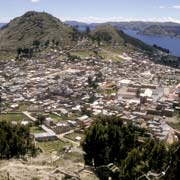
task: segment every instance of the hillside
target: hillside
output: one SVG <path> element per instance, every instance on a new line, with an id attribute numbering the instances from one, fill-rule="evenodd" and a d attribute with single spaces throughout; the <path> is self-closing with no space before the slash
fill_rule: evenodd
<path id="1" fill-rule="evenodd" d="M 131 46 L 134 48 L 137 48 L 148 51 L 152 51 L 153 49 L 154 48 L 150 46 L 137 39 L 130 36 L 124 33 L 123 31 L 119 30 L 116 29 L 109 25 L 101 25 L 103 26 L 98 26 L 95 30 L 91 31 L 91 35 L 92 39 L 94 39 L 98 41 L 109 43 L 119 43 L 123 45 L 124 46 L 130 45 Z"/>
<path id="2" fill-rule="evenodd" d="M 34 40 L 38 40 L 42 43 L 46 42 L 47 40 L 51 41 L 53 40 L 58 41 L 60 45 L 64 46 L 65 45 L 70 44 L 71 40 L 71 35 L 72 29 L 69 27 L 65 25 L 58 19 L 49 14 L 42 12 L 35 12 L 31 11 L 33 12 L 28 12 L 26 13 L 22 16 L 14 19 L 0 30 L 0 50 L 14 50 L 18 47 L 27 47 L 32 46 Z"/>
<path id="3" fill-rule="evenodd" d="M 179 37 L 180 39 L 180 26 L 163 26 L 157 25 L 153 25 L 151 26 L 146 28 L 140 33 L 142 34 L 149 35 L 153 35 L 164 36 Z"/>
<path id="4" fill-rule="evenodd" d="M 111 26 L 109 25 L 105 25 L 101 26 L 98 26 L 95 30 L 91 31 L 91 35 L 92 39 L 95 39 L 99 41 L 103 41 L 108 43 L 109 42 L 122 42 L 123 40 L 121 36 L 119 36 L 118 31 Z"/>

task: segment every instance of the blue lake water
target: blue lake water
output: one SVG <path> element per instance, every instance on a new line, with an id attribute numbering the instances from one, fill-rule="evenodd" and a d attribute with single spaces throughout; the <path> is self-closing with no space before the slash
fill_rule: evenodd
<path id="1" fill-rule="evenodd" d="M 126 34 L 130 35 L 150 45 L 151 45 L 155 44 L 164 48 L 169 49 L 171 54 L 176 56 L 180 56 L 180 38 L 174 38 L 163 36 L 159 36 L 145 35 L 137 34 L 137 31 L 131 30 L 123 30 Z"/>

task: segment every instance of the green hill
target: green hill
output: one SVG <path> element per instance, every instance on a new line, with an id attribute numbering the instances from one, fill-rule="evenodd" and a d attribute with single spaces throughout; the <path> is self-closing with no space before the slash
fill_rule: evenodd
<path id="1" fill-rule="evenodd" d="M 132 46 L 132 47 L 148 51 L 152 51 L 154 49 L 153 47 L 148 45 L 141 41 L 126 34 L 122 31 L 114 28 L 110 25 L 101 25 L 103 26 L 99 26 L 94 30 L 90 33 L 92 39 L 100 42 L 109 43 L 119 43 L 125 46 L 128 45 Z"/>
<path id="2" fill-rule="evenodd" d="M 119 35 L 116 29 L 115 30 L 112 26 L 108 25 L 101 25 L 103 26 L 98 26 L 95 30 L 91 31 L 91 35 L 92 39 L 103 42 L 111 43 L 116 42 L 122 42 L 123 40 Z"/>
<path id="3" fill-rule="evenodd" d="M 0 31 L 0 50 L 14 50 L 18 47 L 28 47 L 32 46 L 34 40 L 37 40 L 43 43 L 49 40 L 50 41 L 54 40 L 59 42 L 59 44 L 63 46 L 68 45 L 71 43 L 71 39 L 72 29 L 69 27 L 63 24 L 60 20 L 56 18 L 51 15 L 44 12 L 35 12 L 31 11 L 26 13 L 22 16 L 14 19 L 8 24 L 3 27 Z"/>

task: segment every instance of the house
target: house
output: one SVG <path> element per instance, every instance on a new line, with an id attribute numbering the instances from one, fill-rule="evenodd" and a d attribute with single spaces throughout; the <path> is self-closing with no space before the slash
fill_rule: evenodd
<path id="1" fill-rule="evenodd" d="M 166 116 L 171 117 L 174 115 L 174 109 L 166 108 L 162 111 L 162 115 Z"/>
<path id="2" fill-rule="evenodd" d="M 135 111 L 131 114 L 133 115 L 141 118 L 146 118 L 147 114 L 146 110 L 145 112 L 139 112 Z"/>
<path id="3" fill-rule="evenodd" d="M 53 119 L 49 117 L 48 116 L 44 122 L 45 125 L 49 127 L 56 125 L 55 124 Z"/>
<path id="4" fill-rule="evenodd" d="M 86 124 L 87 126 L 90 121 L 89 117 L 86 115 L 83 116 L 76 119 L 78 124 L 82 127 L 86 126 Z"/>
<path id="5" fill-rule="evenodd" d="M 71 130 L 73 128 L 69 125 L 71 124 L 65 123 L 57 123 L 56 126 L 51 127 L 53 131 L 57 134 L 59 134 L 67 132 Z"/>
<path id="6" fill-rule="evenodd" d="M 30 122 L 28 121 L 22 121 L 21 124 L 22 125 L 26 126 L 30 124 Z"/>
<path id="7" fill-rule="evenodd" d="M 126 79 L 124 79 L 120 81 L 120 86 L 126 86 L 126 87 L 130 85 L 131 81 L 132 80 Z"/>
<path id="8" fill-rule="evenodd" d="M 72 120 L 68 120 L 67 122 L 71 125 L 69 126 L 76 127 L 77 126 L 77 122 Z"/>
<path id="9" fill-rule="evenodd" d="M 57 139 L 56 135 L 54 134 L 56 133 L 34 133 L 34 136 L 35 140 L 40 141 L 48 141 Z"/>
<path id="10" fill-rule="evenodd" d="M 152 90 L 148 88 L 146 89 L 145 90 L 145 91 L 142 95 L 146 97 L 152 97 Z"/>

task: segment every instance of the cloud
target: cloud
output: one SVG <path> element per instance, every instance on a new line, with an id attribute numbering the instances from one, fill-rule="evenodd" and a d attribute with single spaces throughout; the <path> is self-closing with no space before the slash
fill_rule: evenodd
<path id="1" fill-rule="evenodd" d="M 7 23 L 13 18 L 10 17 L 0 17 L 0 23 Z"/>
<path id="2" fill-rule="evenodd" d="M 180 5 L 175 5 L 171 7 L 174 9 L 180 9 Z"/>
<path id="3" fill-rule="evenodd" d="M 180 5 L 175 5 L 167 7 L 162 5 L 163 6 L 159 6 L 159 9 L 180 9 Z"/>
<path id="4" fill-rule="evenodd" d="M 115 22 L 132 21 L 139 21 L 156 22 L 173 22 L 180 23 L 180 19 L 176 19 L 172 17 L 159 17 L 143 18 L 135 18 L 131 17 L 127 18 L 121 17 L 96 17 L 91 16 L 87 17 L 61 17 L 59 18 L 63 21 L 67 21 L 67 20 L 83 22 L 88 23 L 96 23 L 111 22 Z"/>
<path id="5" fill-rule="evenodd" d="M 31 0 L 32 3 L 36 3 L 40 1 L 41 0 Z"/>
<path id="6" fill-rule="evenodd" d="M 63 21 L 69 20 L 82 22 L 91 23 L 95 23 L 93 22 L 97 23 L 110 22 L 128 21 L 133 21 L 137 20 L 135 18 L 131 18 L 117 17 L 99 17 L 90 16 L 86 17 L 61 17 L 59 18 Z"/>
<path id="7" fill-rule="evenodd" d="M 156 22 L 173 22 L 180 23 L 180 19 L 175 18 L 170 16 L 158 17 L 141 18 L 127 17 L 116 16 L 110 17 L 96 17 L 92 16 L 78 17 L 74 17 L 71 16 L 67 17 L 59 17 L 60 20 L 65 21 L 76 21 L 88 23 L 96 23 L 113 22 L 120 22 L 127 21 L 125 22 L 132 21 L 139 21 Z M 12 18 L 13 17 L 0 17 L 0 22 L 5 22 L 5 23 L 9 22 Z"/>

